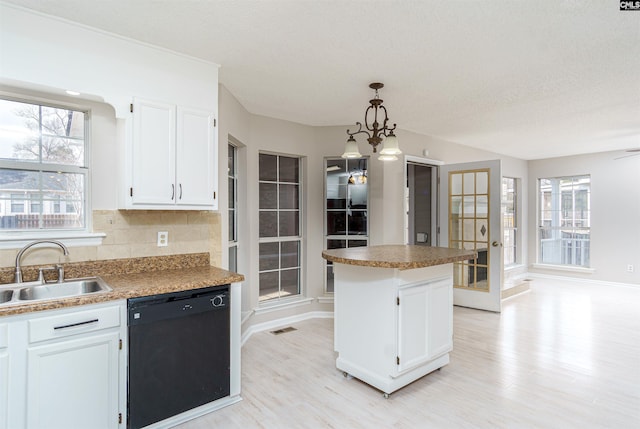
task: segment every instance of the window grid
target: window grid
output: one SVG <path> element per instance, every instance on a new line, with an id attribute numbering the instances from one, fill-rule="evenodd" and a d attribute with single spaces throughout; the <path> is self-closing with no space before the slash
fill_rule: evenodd
<path id="1" fill-rule="evenodd" d="M 507 266 L 516 264 L 518 256 L 517 249 L 518 214 L 517 205 L 517 179 L 508 177 L 503 177 L 502 182 L 502 201 L 503 227 L 504 265 Z"/>
<path id="2" fill-rule="evenodd" d="M 260 154 L 259 171 L 259 262 L 260 303 L 294 297 L 301 295 L 301 255 L 302 251 L 301 238 L 301 203 L 300 158 L 268 154 Z"/>
<path id="3" fill-rule="evenodd" d="M 490 171 L 485 169 L 449 172 L 449 247 L 461 249 L 474 250 L 478 251 L 478 259 L 460 262 L 454 262 L 454 287 L 489 292 L 491 287 L 489 275 L 490 257 L 488 249 L 488 240 L 490 236 L 489 225 L 490 214 L 489 210 L 490 188 Z"/>
<path id="4" fill-rule="evenodd" d="M 16 99 L 1 98 L 0 103 L 0 130 L 7 130 L 0 142 L 0 201 L 4 201 L 0 215 L 0 230 L 8 231 L 43 230 L 48 229 L 87 230 L 88 172 L 88 151 L 86 146 L 89 115 L 86 111 L 73 110 L 66 107 L 28 102 Z M 59 207 L 61 198 L 65 204 L 62 215 Z"/>
<path id="5" fill-rule="evenodd" d="M 368 213 L 369 201 L 367 181 L 368 157 L 357 159 L 325 158 L 325 178 L 324 223 L 325 249 L 349 248 L 367 246 L 369 238 L 368 230 Z M 325 260 L 325 293 L 330 294 L 334 293 L 334 284 L 333 263 Z"/>
<path id="6" fill-rule="evenodd" d="M 590 188 L 591 180 L 589 175 L 549 178 L 542 178 L 538 180 L 538 189 L 539 205 L 538 220 L 539 224 L 538 233 L 538 259 L 539 263 L 547 264 L 586 267 L 590 267 Z"/>

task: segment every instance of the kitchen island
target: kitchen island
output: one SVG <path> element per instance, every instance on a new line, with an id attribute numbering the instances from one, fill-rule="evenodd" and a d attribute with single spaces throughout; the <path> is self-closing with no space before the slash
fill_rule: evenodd
<path id="1" fill-rule="evenodd" d="M 453 321 L 453 262 L 477 258 L 475 251 L 423 246 L 397 245 L 384 245 L 355 248 L 326 250 L 322 254 L 323 258 L 334 263 L 334 348 L 337 353 L 336 367 L 347 375 L 353 376 L 382 391 L 386 396 L 421 377 L 449 363 L 449 353 L 452 349 Z"/>

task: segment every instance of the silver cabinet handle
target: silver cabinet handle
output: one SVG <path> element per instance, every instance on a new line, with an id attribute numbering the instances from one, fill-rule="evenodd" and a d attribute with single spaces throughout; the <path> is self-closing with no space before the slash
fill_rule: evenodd
<path id="1" fill-rule="evenodd" d="M 172 189 L 171 200 L 174 200 L 175 194 L 175 186 L 174 184 L 170 185 L 172 186 Z"/>
<path id="2" fill-rule="evenodd" d="M 183 185 L 179 184 L 179 198 L 181 201 L 182 197 L 182 186 Z"/>

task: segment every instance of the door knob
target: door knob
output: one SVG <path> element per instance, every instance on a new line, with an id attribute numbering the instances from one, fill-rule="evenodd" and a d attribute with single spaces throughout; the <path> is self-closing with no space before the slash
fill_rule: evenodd
<path id="1" fill-rule="evenodd" d="M 492 244 L 493 247 L 503 246 L 501 245 L 503 244 L 496 241 L 493 241 Z"/>

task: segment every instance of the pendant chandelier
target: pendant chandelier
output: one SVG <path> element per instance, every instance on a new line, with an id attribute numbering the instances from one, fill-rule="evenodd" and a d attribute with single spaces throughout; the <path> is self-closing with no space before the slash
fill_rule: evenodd
<path id="1" fill-rule="evenodd" d="M 385 86 L 381 83 L 372 83 L 368 86 L 376 91 L 374 98 L 369 101 L 370 105 L 365 112 L 364 130 L 362 122 L 355 122 L 359 126 L 358 130 L 352 133 L 347 129 L 348 138 L 342 158 L 357 158 L 362 157 L 358 149 L 357 142 L 354 136 L 362 133 L 367 135 L 367 140 L 372 147 L 375 154 L 377 151 L 377 147 L 382 144 L 379 159 L 383 161 L 388 161 L 397 160 L 397 155 L 402 153 L 399 148 L 397 138 L 393 131 L 397 128 L 395 123 L 392 127 L 388 127 L 388 117 L 386 108 L 382 105 L 383 100 L 379 98 L 378 90 Z M 379 111 L 381 117 L 378 118 Z M 379 120 L 383 121 L 380 124 Z"/>

